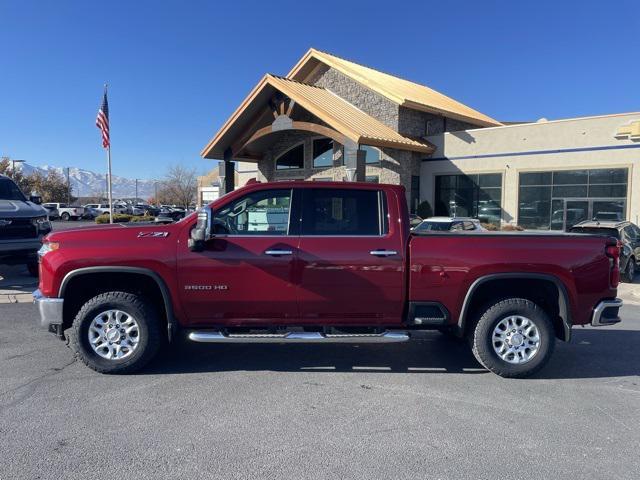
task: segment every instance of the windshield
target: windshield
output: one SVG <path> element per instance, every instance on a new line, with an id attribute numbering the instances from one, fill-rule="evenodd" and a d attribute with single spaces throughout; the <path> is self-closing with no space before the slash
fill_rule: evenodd
<path id="1" fill-rule="evenodd" d="M 15 183 L 11 180 L 7 178 L 0 178 L 0 200 L 8 200 L 27 201 L 24 195 Z"/>
<path id="2" fill-rule="evenodd" d="M 438 222 L 424 221 L 416 227 L 415 227 L 414 231 L 449 231 L 451 226 L 451 222 Z"/>
<path id="3" fill-rule="evenodd" d="M 572 227 L 570 232 L 605 236 L 610 237 L 619 238 L 619 233 L 617 229 L 613 228 L 584 227 Z"/>

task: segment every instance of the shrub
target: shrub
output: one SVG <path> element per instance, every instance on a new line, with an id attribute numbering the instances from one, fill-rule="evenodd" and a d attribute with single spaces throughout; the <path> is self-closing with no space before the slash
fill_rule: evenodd
<path id="1" fill-rule="evenodd" d="M 130 221 L 133 217 L 132 215 L 124 214 L 117 214 L 117 213 L 113 215 L 113 219 L 114 223 L 125 223 Z M 102 214 L 95 218 L 95 222 L 98 224 L 104 224 L 109 223 L 109 214 L 104 213 L 106 214 Z"/>
<path id="2" fill-rule="evenodd" d="M 433 211 L 428 201 L 424 201 L 418 205 L 417 210 L 417 215 L 424 219 L 428 218 L 433 216 Z"/>
<path id="3" fill-rule="evenodd" d="M 486 230 L 491 231 L 495 231 L 499 230 L 498 226 L 494 224 L 490 223 L 481 223 L 481 226 Z"/>
<path id="4" fill-rule="evenodd" d="M 135 216 L 131 218 L 130 222 L 153 222 L 155 219 L 155 217 L 147 215 L 142 215 L 144 216 Z"/>
<path id="5" fill-rule="evenodd" d="M 505 224 L 502 228 L 503 231 L 524 231 L 524 228 L 518 225 Z"/>

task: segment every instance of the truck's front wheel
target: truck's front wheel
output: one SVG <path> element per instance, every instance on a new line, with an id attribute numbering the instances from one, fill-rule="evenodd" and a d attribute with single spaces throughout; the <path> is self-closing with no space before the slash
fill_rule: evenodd
<path id="1" fill-rule="evenodd" d="M 79 311 L 69 332 L 69 343 L 76 354 L 87 366 L 101 373 L 130 373 L 140 369 L 154 357 L 158 350 L 161 340 L 158 315 L 150 303 L 142 297 L 131 293 L 114 291 L 100 294 L 86 302 Z"/>
<path id="2" fill-rule="evenodd" d="M 538 305 L 529 300 L 521 298 L 509 298 L 500 301 L 489 307 L 482 315 L 470 333 L 473 353 L 478 361 L 486 368 L 503 377 L 518 378 L 529 376 L 541 369 L 548 361 L 553 351 L 555 343 L 555 338 L 553 326 L 549 317 Z"/>

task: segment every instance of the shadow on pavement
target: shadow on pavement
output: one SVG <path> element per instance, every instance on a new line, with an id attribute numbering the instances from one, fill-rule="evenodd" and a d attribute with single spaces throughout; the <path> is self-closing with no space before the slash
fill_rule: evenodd
<path id="1" fill-rule="evenodd" d="M 415 373 L 484 373 L 484 369 L 478 364 L 465 343 L 446 338 L 434 331 L 423 339 L 397 344 L 364 345 L 334 344 L 317 345 L 291 344 L 287 345 L 269 344 L 196 344 L 184 341 L 170 347 L 167 352 L 145 370 L 142 374 L 166 374 L 227 371 L 338 372 L 372 372 L 387 373 L 392 372 Z"/>
<path id="2" fill-rule="evenodd" d="M 142 374 L 172 374 L 206 372 L 239 371 L 321 372 L 422 373 L 460 373 L 471 374 L 486 373 L 482 366 L 476 361 L 466 343 L 449 339 L 435 332 L 425 334 L 425 338 L 401 344 L 373 345 L 346 345 L 342 344 L 312 345 L 235 344 L 225 345 L 209 345 L 180 342 L 170 348 L 146 369 Z M 630 330 L 576 328 L 571 343 L 557 342 L 555 352 L 549 364 L 532 379 L 568 379 L 640 376 L 640 331 Z"/>
<path id="3" fill-rule="evenodd" d="M 15 266 L 0 265 L 0 292 L 5 293 L 14 293 L 31 292 L 37 288 L 38 279 L 30 275 L 25 265 L 13 265 Z"/>

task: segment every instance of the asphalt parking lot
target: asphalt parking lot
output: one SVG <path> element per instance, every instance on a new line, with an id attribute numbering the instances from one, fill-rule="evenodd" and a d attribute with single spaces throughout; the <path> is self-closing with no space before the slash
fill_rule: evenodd
<path id="1" fill-rule="evenodd" d="M 505 380 L 482 370 L 464 345 L 434 333 L 406 344 L 357 346 L 339 345 L 182 345 L 171 348 L 139 375 L 108 376 L 95 373 L 73 359 L 69 350 L 58 339 L 36 328 L 36 308 L 29 304 L 0 305 L 0 479 L 172 478 L 268 479 L 319 478 L 475 478 L 585 478 L 638 479 L 640 436 L 640 306 L 624 306 L 624 322 L 616 327 L 575 329 L 572 343 L 559 345 L 549 366 L 533 379 Z"/>

